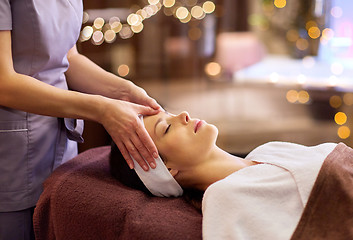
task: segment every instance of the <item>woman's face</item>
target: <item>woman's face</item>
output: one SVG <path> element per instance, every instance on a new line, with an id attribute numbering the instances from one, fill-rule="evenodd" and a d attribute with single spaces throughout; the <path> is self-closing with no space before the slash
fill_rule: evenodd
<path id="1" fill-rule="evenodd" d="M 190 167 L 205 159 L 205 157 L 215 145 L 218 132 L 218 129 L 214 126 L 198 119 L 191 119 L 187 112 L 183 112 L 178 115 L 174 115 L 166 112 L 160 112 L 159 114 L 151 116 L 144 116 L 144 123 L 147 130 L 157 147 L 168 168 L 175 168 L 179 170 Z"/>

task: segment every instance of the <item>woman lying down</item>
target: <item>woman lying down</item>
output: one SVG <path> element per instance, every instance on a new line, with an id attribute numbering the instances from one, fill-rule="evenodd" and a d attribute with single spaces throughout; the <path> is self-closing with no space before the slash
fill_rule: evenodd
<path id="1" fill-rule="evenodd" d="M 190 192 L 190 189 L 205 192 L 202 201 L 203 227 L 203 239 L 353 239 L 353 150 L 343 144 L 327 143 L 311 147 L 285 142 L 271 142 L 258 147 L 251 152 L 244 158 L 234 156 L 216 146 L 218 131 L 214 125 L 192 118 L 185 111 L 176 116 L 163 111 L 156 115 L 143 118 L 145 126 L 157 147 L 161 158 L 157 160 L 157 167 L 146 172 L 135 162 L 135 169 L 131 171 L 116 146 L 112 147 L 110 164 L 113 176 L 126 185 L 152 194 L 156 196 L 177 197 Z"/>

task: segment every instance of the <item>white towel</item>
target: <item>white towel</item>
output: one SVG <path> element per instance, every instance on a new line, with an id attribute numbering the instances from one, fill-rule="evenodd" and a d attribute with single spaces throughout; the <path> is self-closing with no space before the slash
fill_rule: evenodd
<path id="1" fill-rule="evenodd" d="M 154 169 L 151 168 L 147 171 L 143 170 L 133 157 L 130 155 L 134 162 L 134 168 L 137 174 L 148 190 L 154 195 L 160 197 L 177 197 L 183 195 L 183 190 L 178 183 L 170 173 L 159 155 L 155 160 L 156 162 L 156 168 Z M 139 115 L 140 118 L 143 124 L 144 124 L 142 115 Z"/>
<path id="2" fill-rule="evenodd" d="M 278 142 L 273 142 L 261 146 L 250 153 L 247 158 L 264 164 L 252 165 L 232 174 L 226 178 L 213 184 L 206 190 L 203 201 L 203 236 L 204 240 L 215 239 L 227 239 L 246 240 L 259 239 L 263 240 L 290 239 L 300 218 L 317 175 L 325 158 L 334 148 L 337 144 L 324 144 L 313 147 L 306 147 L 301 145 Z"/>
<path id="3" fill-rule="evenodd" d="M 159 156 L 156 160 L 156 168 L 154 169 L 151 168 L 147 171 L 143 170 L 137 162 L 132 158 L 134 161 L 134 168 L 137 174 L 146 187 L 153 195 L 161 197 L 177 197 L 183 195 L 183 190 L 178 183 L 173 177 L 170 173 L 165 165 Z"/>

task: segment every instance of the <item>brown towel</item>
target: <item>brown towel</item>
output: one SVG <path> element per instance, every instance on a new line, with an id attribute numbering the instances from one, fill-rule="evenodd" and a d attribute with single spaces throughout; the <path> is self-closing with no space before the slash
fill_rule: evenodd
<path id="1" fill-rule="evenodd" d="M 40 198 L 34 213 L 34 226 L 36 239 L 40 240 L 63 239 L 67 240 L 74 239 L 96 240 L 101 239 L 107 240 L 114 239 L 201 239 L 201 229 L 202 217 L 199 212 L 181 198 L 168 199 L 148 196 L 142 192 L 124 186 L 111 177 L 109 170 L 109 160 L 110 146 L 92 149 L 87 151 L 59 167 L 44 183 L 44 191 Z"/>
<path id="2" fill-rule="evenodd" d="M 327 156 L 321 169 L 299 223 L 292 237 L 292 240 L 313 240 L 317 239 L 328 240 L 348 240 L 353 239 L 353 149 L 341 143 Z"/>

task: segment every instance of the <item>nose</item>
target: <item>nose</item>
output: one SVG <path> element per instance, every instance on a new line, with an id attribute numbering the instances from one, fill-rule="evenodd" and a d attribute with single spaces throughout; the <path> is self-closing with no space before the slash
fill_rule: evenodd
<path id="1" fill-rule="evenodd" d="M 188 124 L 188 123 L 190 119 L 189 113 L 185 111 L 181 112 L 178 116 L 179 117 L 183 124 Z"/>

